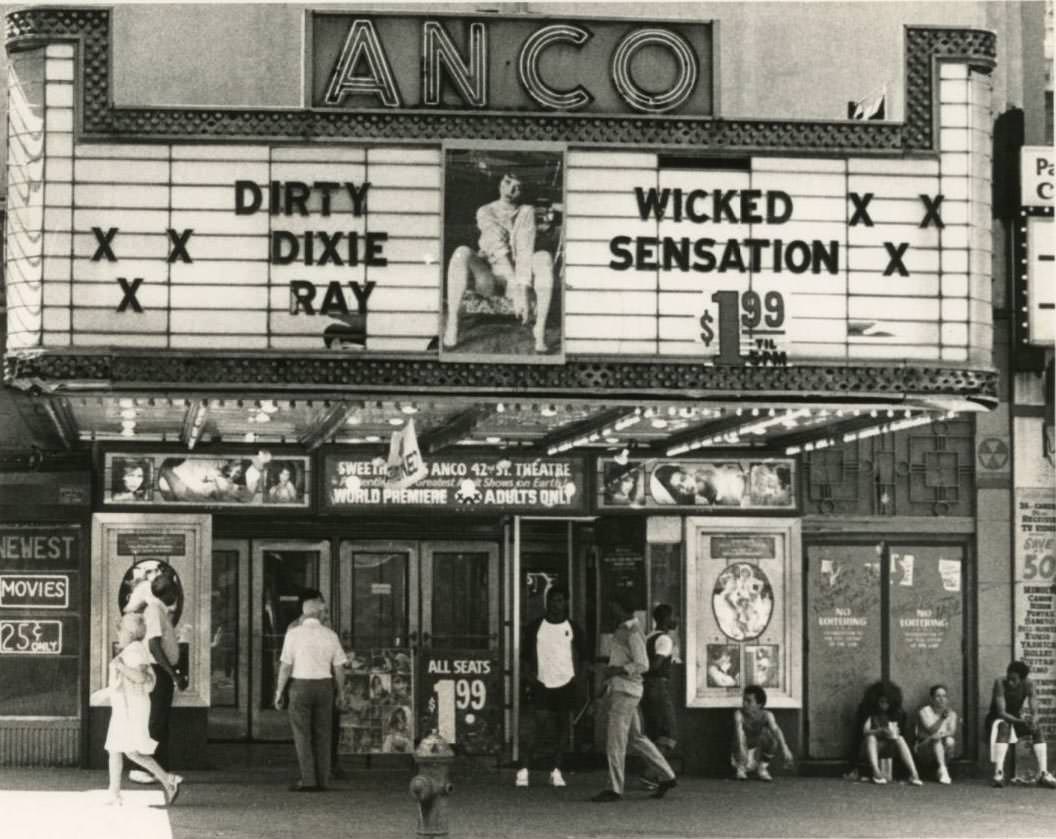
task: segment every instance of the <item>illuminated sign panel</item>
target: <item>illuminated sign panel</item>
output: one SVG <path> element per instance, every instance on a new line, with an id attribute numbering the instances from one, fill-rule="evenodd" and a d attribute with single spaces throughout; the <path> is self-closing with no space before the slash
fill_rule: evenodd
<path id="1" fill-rule="evenodd" d="M 486 18 L 353 15 L 346 12 L 315 12 L 309 17 L 309 94 L 312 107 L 351 109 L 422 109 L 510 111 L 571 111 L 595 114 L 650 113 L 712 114 L 712 40 L 710 24 L 597 19 Z"/>
<path id="2" fill-rule="evenodd" d="M 1053 241 L 1053 219 L 1051 215 L 1047 217 L 1032 216 L 1026 219 L 1026 283 L 1028 306 L 1028 333 L 1031 344 L 1051 347 L 1056 340 L 1056 266 L 1056 246 Z"/>
<path id="3" fill-rule="evenodd" d="M 1056 148 L 1024 146 L 1021 150 L 1021 205 L 1025 207 L 1053 207 L 1056 196 Z"/>
<path id="4" fill-rule="evenodd" d="M 1056 197 L 1056 149 L 1049 147 L 1023 147 L 1021 151 L 1021 187 L 1022 227 L 1020 231 L 1022 250 L 1017 283 L 1026 314 L 1019 333 L 1021 341 L 1034 346 L 1051 347 L 1056 340 L 1056 249 L 1053 244 L 1053 209 Z"/>
<path id="5" fill-rule="evenodd" d="M 989 128 L 972 127 L 973 103 L 987 101 L 987 80 L 962 64 L 940 64 L 940 151 L 931 157 L 763 156 L 704 158 L 531 143 L 471 143 L 446 137 L 424 146 L 312 144 L 120 144 L 74 142 L 73 51 L 47 61 L 70 66 L 48 75 L 44 146 L 14 148 L 12 165 L 31 188 L 49 173 L 43 190 L 26 189 L 13 198 L 8 252 L 42 257 L 11 260 L 9 349 L 120 346 L 140 348 L 438 354 L 443 361 L 491 357 L 542 362 L 595 354 L 696 359 L 703 363 L 779 366 L 805 361 L 930 361 L 988 363 L 991 356 Z M 535 210 L 532 259 L 502 267 L 501 250 L 515 250 L 514 219 L 529 205 Z M 480 212 L 509 192 L 511 172 L 520 192 L 494 211 L 507 242 L 496 250 L 480 224 Z M 401 41 L 380 23 L 375 28 L 393 67 L 402 67 L 420 41 Z M 476 327 L 502 337 L 495 347 L 474 347 L 466 336 Z M 321 16 L 335 26 L 342 44 L 353 16 Z M 44 193 L 42 207 L 18 204 Z M 514 21 L 535 32 L 539 21 Z M 468 70 L 464 94 L 476 89 Z"/>

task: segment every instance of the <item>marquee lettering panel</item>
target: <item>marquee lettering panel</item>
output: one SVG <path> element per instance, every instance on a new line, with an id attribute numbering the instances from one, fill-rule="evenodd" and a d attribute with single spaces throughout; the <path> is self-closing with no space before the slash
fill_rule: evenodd
<path id="1" fill-rule="evenodd" d="M 74 136 L 74 54 L 68 45 L 45 46 L 44 81 L 12 106 L 13 125 L 44 123 L 43 141 L 30 129 L 12 136 L 12 226 L 9 232 L 10 349 L 116 346 L 192 349 L 364 350 L 369 353 L 432 351 L 440 324 L 443 160 L 439 146 L 413 148 L 331 144 L 77 143 Z M 912 158 L 756 156 L 694 162 L 686 151 L 678 160 L 656 153 L 571 148 L 567 153 L 564 288 L 566 356 L 605 354 L 694 358 L 709 362 L 779 365 L 801 360 L 989 362 L 992 335 L 990 319 L 989 80 L 964 64 L 942 63 L 938 82 L 939 154 Z"/>

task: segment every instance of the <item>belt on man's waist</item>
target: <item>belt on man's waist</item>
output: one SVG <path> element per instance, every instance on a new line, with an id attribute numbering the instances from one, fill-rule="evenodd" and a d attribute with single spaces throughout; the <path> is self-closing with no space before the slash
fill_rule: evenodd
<path id="1" fill-rule="evenodd" d="M 295 677 L 291 677 L 290 682 L 332 682 L 333 680 L 331 676 L 327 676 L 325 677 L 313 678 Z"/>

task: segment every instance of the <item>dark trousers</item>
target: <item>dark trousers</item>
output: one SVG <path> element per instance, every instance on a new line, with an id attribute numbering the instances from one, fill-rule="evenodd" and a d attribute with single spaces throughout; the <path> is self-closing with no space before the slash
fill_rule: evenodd
<path id="1" fill-rule="evenodd" d="M 156 680 L 156 684 L 150 695 L 149 733 L 151 738 L 157 741 L 158 745 L 154 755 L 157 761 L 165 768 L 169 769 L 170 717 L 174 694 L 174 683 L 168 673 L 155 663 L 152 667 Z"/>
<path id="2" fill-rule="evenodd" d="M 534 707 L 534 735 L 526 750 L 522 766 L 534 768 L 561 769 L 565 747 L 568 741 L 570 714 L 567 710 L 542 707 Z"/>
<path id="3" fill-rule="evenodd" d="M 333 679 L 294 679 L 290 680 L 289 705 L 289 717 L 299 765 L 302 786 L 325 786 L 330 779 L 332 728 L 334 695 Z"/>

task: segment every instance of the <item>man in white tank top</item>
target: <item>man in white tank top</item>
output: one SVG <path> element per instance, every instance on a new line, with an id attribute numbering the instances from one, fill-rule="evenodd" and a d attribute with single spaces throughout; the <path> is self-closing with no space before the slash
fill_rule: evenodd
<path id="1" fill-rule="evenodd" d="M 548 734 L 553 738 L 549 779 L 551 786 L 562 787 L 566 785 L 561 769 L 564 745 L 567 741 L 570 716 L 576 709 L 577 694 L 575 681 L 580 664 L 587 658 L 585 636 L 581 628 L 567 618 L 567 591 L 555 585 L 547 594 L 547 609 L 544 616 L 532 622 L 526 627 L 522 651 L 525 661 L 525 679 L 530 686 L 535 715 L 535 731 L 531 742 L 525 744 L 524 752 L 525 758 L 516 775 L 516 787 L 529 786 L 529 764 L 535 762 Z"/>

